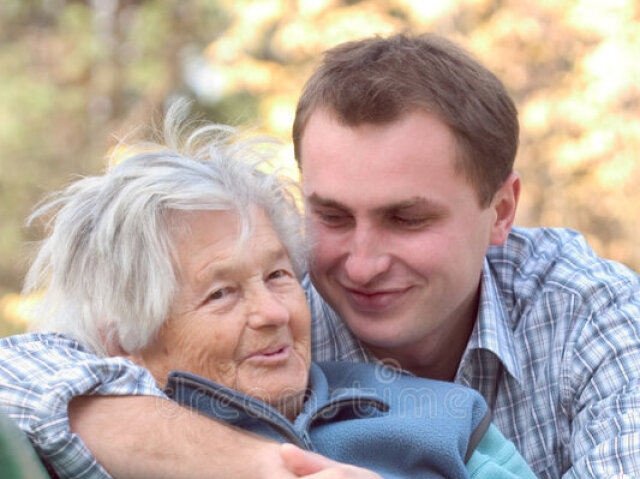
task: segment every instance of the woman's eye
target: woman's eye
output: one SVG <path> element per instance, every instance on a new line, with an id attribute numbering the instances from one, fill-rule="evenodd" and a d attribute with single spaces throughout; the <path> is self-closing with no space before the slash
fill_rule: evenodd
<path id="1" fill-rule="evenodd" d="M 279 269 L 272 272 L 268 275 L 268 279 L 277 279 L 291 276 L 289 272 L 283 269 Z"/>
<path id="2" fill-rule="evenodd" d="M 229 288 L 222 288 L 213 292 L 213 293 L 209 295 L 208 300 L 210 301 L 214 301 L 222 299 L 229 293 Z"/>

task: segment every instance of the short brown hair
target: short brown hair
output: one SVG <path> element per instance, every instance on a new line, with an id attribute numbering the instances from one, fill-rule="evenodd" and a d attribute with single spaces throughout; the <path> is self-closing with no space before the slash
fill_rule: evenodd
<path id="1" fill-rule="evenodd" d="M 423 110 L 438 116 L 453 132 L 460 152 L 457 168 L 465 174 L 477 191 L 480 204 L 486 205 L 511 172 L 517 150 L 519 130 L 516 107 L 501 81 L 463 49 L 445 38 L 434 35 L 415 35 L 400 34 L 386 38 L 376 37 L 341 44 L 325 52 L 323 60 L 307 82 L 300 97 L 293 126 L 293 137 L 295 157 L 301 166 L 300 147 L 306 125 L 312 113 L 319 108 L 326 109 L 345 125 L 354 126 L 364 123 L 382 124 L 391 122 L 412 111 Z"/>

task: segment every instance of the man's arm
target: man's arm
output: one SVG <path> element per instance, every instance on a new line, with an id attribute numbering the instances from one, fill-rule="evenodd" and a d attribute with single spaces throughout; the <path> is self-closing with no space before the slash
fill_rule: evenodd
<path id="1" fill-rule="evenodd" d="M 277 445 L 231 428 L 181 408 L 166 398 L 148 371 L 122 358 L 99 358 L 81 344 L 65 336 L 49 334 L 29 334 L 0 339 L 0 411 L 10 417 L 27 435 L 43 460 L 62 478 L 91 477 L 97 478 L 122 477 L 294 477 L 283 468 Z"/>
<path id="2" fill-rule="evenodd" d="M 111 475 L 118 478 L 153 479 L 172 479 L 186 477 L 191 479 L 210 478 L 240 478 L 283 479 L 303 477 L 310 479 L 382 479 L 378 474 L 362 468 L 337 462 L 317 454 L 302 450 L 290 444 L 275 443 L 220 423 L 164 399 L 145 397 L 86 397 L 74 398 L 69 407 L 71 430 L 80 435 L 99 461 L 104 464 Z M 121 429 L 124 423 L 128 429 Z"/>
<path id="3" fill-rule="evenodd" d="M 568 440 L 569 453 L 572 460 L 572 466 L 563 477 L 568 478 L 599 477 L 640 477 L 640 286 L 633 288 L 618 289 L 614 302 L 593 313 L 591 320 L 580 333 L 573 347 L 569 347 L 566 376 L 561 386 L 563 392 L 562 407 L 569 413 L 571 425 Z"/>
<path id="4" fill-rule="evenodd" d="M 298 477 L 287 471 L 279 453 L 280 445 L 220 423 L 162 398 L 133 396 L 112 397 L 85 396 L 76 398 L 70 403 L 69 412 L 71 431 L 79 435 L 98 460 L 113 477 L 144 479 L 144 478 L 173 479 L 182 477 L 197 478 L 291 478 Z"/>
<path id="5" fill-rule="evenodd" d="M 280 451 L 281 445 L 233 428 L 181 407 L 166 398 L 148 371 L 122 358 L 100 358 L 81 344 L 63 335 L 49 334 L 28 334 L 0 339 L 0 411 L 10 417 L 27 435 L 41 457 L 60 477 L 125 478 L 181 478 L 293 478 L 299 476 L 286 469 Z M 332 463 L 332 467 L 321 472 L 324 478 L 354 478 L 367 477 L 361 469 Z"/>

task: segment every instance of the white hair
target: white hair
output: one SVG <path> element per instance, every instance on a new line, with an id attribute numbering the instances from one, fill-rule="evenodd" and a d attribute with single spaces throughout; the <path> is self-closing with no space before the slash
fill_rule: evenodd
<path id="1" fill-rule="evenodd" d="M 277 172 L 265 173 L 262 167 L 265 155 L 256 148 L 259 142 L 255 139 L 233 140 L 234 129 L 226 126 L 209 124 L 186 134 L 186 105 L 178 102 L 165 116 L 163 145 L 146 143 L 130 147 L 141 152 L 108 169 L 102 176 L 86 177 L 47 199 L 30 217 L 28 221 L 53 215 L 48 224 L 49 234 L 42 242 L 25 280 L 24 293 L 44 290 L 43 315 L 39 328 L 69 334 L 93 348 L 98 354 L 107 355 L 110 344 L 115 344 L 128 353 L 138 351 L 149 343 L 167 318 L 176 287 L 177 273 L 174 269 L 173 241 L 186 217 L 171 212 L 217 210 L 237 212 L 241 217 L 242 238 L 250 234 L 252 205 L 262 207 L 289 254 L 298 278 L 304 273 L 306 256 L 300 214 L 291 191 L 293 184 L 280 178 Z"/>

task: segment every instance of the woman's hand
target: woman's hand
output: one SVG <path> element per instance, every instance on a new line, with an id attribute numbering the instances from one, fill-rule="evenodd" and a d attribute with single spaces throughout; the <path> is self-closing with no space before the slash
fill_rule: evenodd
<path id="1" fill-rule="evenodd" d="M 280 449 L 280 453 L 285 465 L 292 473 L 298 477 L 303 477 L 309 479 L 382 479 L 382 477 L 371 471 L 358 467 L 337 462 L 315 453 L 305 451 L 291 444 L 283 444 Z"/>

